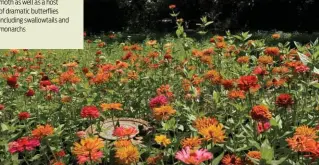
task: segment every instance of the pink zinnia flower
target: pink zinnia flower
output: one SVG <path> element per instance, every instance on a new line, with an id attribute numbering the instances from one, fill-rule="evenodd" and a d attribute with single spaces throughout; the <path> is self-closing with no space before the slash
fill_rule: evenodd
<path id="1" fill-rule="evenodd" d="M 149 106 L 152 108 L 156 107 L 160 107 L 160 106 L 168 104 L 168 101 L 166 96 L 162 95 L 158 96 L 157 96 L 151 99 L 149 103 Z"/>
<path id="2" fill-rule="evenodd" d="M 135 127 L 127 127 L 119 126 L 121 127 L 116 127 L 113 132 L 113 136 L 115 136 L 120 137 L 120 138 L 133 136 L 137 134 L 138 132 Z"/>
<path id="3" fill-rule="evenodd" d="M 86 132 L 84 131 L 78 131 L 76 134 L 77 137 L 81 139 L 85 137 L 86 136 Z"/>
<path id="4" fill-rule="evenodd" d="M 310 69 L 308 66 L 304 65 L 300 65 L 295 67 L 295 72 L 300 73 L 304 73 L 309 71 Z"/>
<path id="5" fill-rule="evenodd" d="M 268 122 L 258 122 L 257 125 L 257 131 L 259 134 L 264 132 L 270 129 L 271 127 L 270 122 L 266 121 Z"/>
<path id="6" fill-rule="evenodd" d="M 47 90 L 50 91 L 57 93 L 59 92 L 59 87 L 58 87 L 55 85 L 49 85 L 48 87 L 47 85 Z"/>
<path id="7" fill-rule="evenodd" d="M 189 147 L 187 147 L 183 149 L 182 150 L 177 152 L 175 156 L 175 158 L 181 161 L 186 164 L 191 165 L 198 165 L 205 161 L 212 159 L 213 157 L 212 153 L 208 152 L 206 149 L 192 150 L 191 151 Z"/>
<path id="8" fill-rule="evenodd" d="M 259 66 L 258 66 L 254 69 L 253 73 L 256 75 L 261 75 L 262 76 L 268 74 L 268 73 L 263 67 Z"/>
<path id="9" fill-rule="evenodd" d="M 11 142 L 8 144 L 9 150 L 10 153 L 12 154 L 17 152 L 30 151 L 36 149 L 34 148 L 40 145 L 40 141 L 37 139 L 35 138 L 23 137 L 21 138 L 16 141 Z"/>

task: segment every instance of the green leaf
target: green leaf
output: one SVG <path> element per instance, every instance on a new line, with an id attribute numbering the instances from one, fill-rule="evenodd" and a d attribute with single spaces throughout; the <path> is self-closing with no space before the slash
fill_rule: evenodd
<path id="1" fill-rule="evenodd" d="M 318 70 L 315 66 L 313 72 L 317 74 L 319 74 L 319 68 Z"/>
<path id="2" fill-rule="evenodd" d="M 224 156 L 224 152 L 221 153 L 221 154 L 212 161 L 212 165 L 218 165 L 223 157 Z"/>
<path id="3" fill-rule="evenodd" d="M 274 151 L 272 147 L 271 148 L 270 144 L 268 140 L 265 140 L 261 146 L 261 158 L 265 160 L 266 160 L 267 163 L 272 161 L 274 157 Z"/>
<path id="4" fill-rule="evenodd" d="M 314 87 L 319 89 L 319 83 L 315 83 L 311 85 L 315 86 Z"/>
<path id="5" fill-rule="evenodd" d="M 278 123 L 277 122 L 273 117 L 270 121 L 271 126 L 278 126 Z"/>
<path id="6" fill-rule="evenodd" d="M 41 156 L 40 154 L 37 154 L 34 156 L 30 159 L 28 160 L 33 161 L 34 161 L 42 157 Z"/>
<path id="7" fill-rule="evenodd" d="M 283 157 L 278 160 L 272 160 L 271 163 L 273 165 L 279 165 L 285 161 L 288 157 L 288 156 L 284 157 Z"/>
<path id="8" fill-rule="evenodd" d="M 249 143 L 255 147 L 259 150 L 261 149 L 259 148 L 261 148 L 259 143 L 253 140 L 249 140 Z"/>
<path id="9" fill-rule="evenodd" d="M 303 64 L 306 65 L 309 63 L 311 63 L 310 58 L 303 54 L 298 52 L 299 57 Z"/>
<path id="10" fill-rule="evenodd" d="M 213 23 L 214 23 L 214 21 L 210 21 L 206 23 L 205 22 L 205 26 L 207 26 Z"/>
<path id="11" fill-rule="evenodd" d="M 6 131 L 10 129 L 9 128 L 6 124 L 2 123 L 1 122 L 1 127 L 2 131 Z"/>

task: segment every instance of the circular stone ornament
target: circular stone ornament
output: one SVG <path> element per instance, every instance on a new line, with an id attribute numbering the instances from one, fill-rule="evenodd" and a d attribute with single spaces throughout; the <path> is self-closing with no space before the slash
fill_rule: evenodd
<path id="1" fill-rule="evenodd" d="M 92 134 L 97 135 L 104 139 L 109 140 L 115 140 L 118 138 L 112 135 L 114 130 L 114 125 L 115 124 L 124 127 L 135 127 L 137 131 L 138 132 L 130 137 L 132 138 L 136 136 L 136 135 L 140 133 L 141 130 L 138 128 L 141 128 L 146 131 L 150 129 L 151 128 L 148 122 L 140 119 L 130 118 L 114 118 L 114 123 L 112 119 L 107 119 L 100 125 L 101 129 L 101 131 L 98 135 L 98 133 L 96 130 L 96 125 L 92 125 L 93 129 L 93 134 L 91 126 L 88 127 L 86 131 L 88 134 Z"/>

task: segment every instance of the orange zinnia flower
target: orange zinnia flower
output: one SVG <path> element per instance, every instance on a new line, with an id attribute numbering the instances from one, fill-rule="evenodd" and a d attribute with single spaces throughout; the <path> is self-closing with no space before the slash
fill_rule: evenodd
<path id="1" fill-rule="evenodd" d="M 212 125 L 217 125 L 219 123 L 217 119 L 212 117 L 211 118 L 205 117 L 201 117 L 203 118 L 198 118 L 194 121 L 193 126 L 194 127 L 199 131 L 202 129 L 206 128 Z"/>
<path id="2" fill-rule="evenodd" d="M 223 165 L 243 165 L 243 163 L 240 157 L 235 156 L 237 155 L 232 155 L 228 154 L 224 156 L 221 162 L 222 162 Z"/>
<path id="3" fill-rule="evenodd" d="M 298 152 L 309 152 L 315 150 L 317 142 L 313 139 L 303 135 L 296 135 L 291 138 L 287 138 L 286 140 L 289 146 L 293 151 Z"/>
<path id="4" fill-rule="evenodd" d="M 242 56 L 238 58 L 237 61 L 240 65 L 241 64 L 249 63 L 250 57 L 248 56 Z"/>
<path id="5" fill-rule="evenodd" d="M 158 155 L 156 156 L 152 156 L 148 157 L 146 161 L 147 165 L 156 165 L 158 161 L 162 159 L 163 157 L 163 155 Z"/>
<path id="6" fill-rule="evenodd" d="M 296 131 L 294 135 L 296 135 L 305 136 L 309 138 L 316 139 L 318 138 L 316 129 L 312 128 L 307 127 L 309 126 L 304 125 L 302 126 L 300 126 L 296 128 Z"/>
<path id="7" fill-rule="evenodd" d="M 132 163 L 135 164 L 138 162 L 139 158 L 139 152 L 136 146 L 130 145 L 130 146 L 119 148 L 116 150 L 115 157 L 118 163 L 124 165 L 131 165 Z"/>
<path id="8" fill-rule="evenodd" d="M 261 55 L 258 59 L 258 63 L 261 64 L 267 65 L 268 64 L 272 64 L 273 62 L 273 57 L 266 55 L 262 56 Z"/>
<path id="9" fill-rule="evenodd" d="M 120 139 L 122 140 L 118 140 L 114 142 L 114 146 L 117 148 L 127 147 L 133 144 L 132 143 L 130 140 Z"/>
<path id="10" fill-rule="evenodd" d="M 224 130 L 222 125 L 220 124 L 216 124 L 218 125 L 212 125 L 206 128 L 201 129 L 199 132 L 207 141 L 213 141 L 215 143 L 220 143 L 224 142 L 225 137 L 226 138 L 225 134 L 225 130 Z"/>
<path id="11" fill-rule="evenodd" d="M 255 120 L 257 121 L 261 121 L 270 120 L 272 116 L 267 106 L 263 105 L 257 105 L 253 107 L 250 113 L 251 117 Z"/>
<path id="12" fill-rule="evenodd" d="M 195 148 L 200 146 L 201 144 L 201 139 L 198 137 L 194 137 L 190 138 L 186 138 L 181 141 L 181 144 L 183 148 L 189 147 L 191 148 Z"/>
<path id="13" fill-rule="evenodd" d="M 278 33 L 274 33 L 276 34 L 272 34 L 272 38 L 275 39 L 279 39 L 280 38 L 280 34 Z"/>
<path id="14" fill-rule="evenodd" d="M 238 99 L 236 98 L 241 99 L 245 99 L 246 98 L 245 93 L 243 90 L 231 90 L 233 91 L 229 91 L 228 94 L 228 98 L 233 99 Z"/>
<path id="15" fill-rule="evenodd" d="M 73 154 L 77 156 L 78 162 L 80 164 L 82 164 L 86 162 L 92 162 L 90 161 L 96 162 L 100 162 L 103 155 L 103 153 L 101 150 L 104 146 L 103 140 L 97 137 L 88 137 L 90 138 L 81 139 L 80 143 L 74 143 L 74 147 L 72 151 Z"/>
<path id="16" fill-rule="evenodd" d="M 120 103 L 112 103 L 106 104 L 108 103 L 103 103 L 99 106 L 105 111 L 106 110 L 124 110 L 122 108 L 122 104 Z"/>
<path id="17" fill-rule="evenodd" d="M 219 84 L 221 82 L 222 78 L 222 76 L 215 70 L 211 70 L 207 72 L 206 72 L 204 76 L 205 79 L 210 80 L 211 83 L 215 84 Z"/>
<path id="18" fill-rule="evenodd" d="M 261 152 L 259 151 L 250 151 L 247 153 L 246 160 L 249 165 L 254 165 L 254 164 L 251 160 L 251 158 L 254 159 L 260 160 L 261 158 Z"/>
<path id="19" fill-rule="evenodd" d="M 54 129 L 51 125 L 47 124 L 45 125 L 38 125 L 37 128 L 32 131 L 32 136 L 39 138 L 42 138 L 53 134 L 54 133 Z"/>
<path id="20" fill-rule="evenodd" d="M 176 109 L 175 111 L 171 106 L 167 105 L 168 106 L 162 106 L 158 108 L 154 108 L 153 111 L 153 115 L 156 120 L 168 120 L 170 116 L 174 115 L 176 113 Z"/>
<path id="21" fill-rule="evenodd" d="M 270 55 L 276 55 L 276 56 L 280 54 L 280 49 L 277 47 L 267 47 L 264 51 L 265 54 Z"/>

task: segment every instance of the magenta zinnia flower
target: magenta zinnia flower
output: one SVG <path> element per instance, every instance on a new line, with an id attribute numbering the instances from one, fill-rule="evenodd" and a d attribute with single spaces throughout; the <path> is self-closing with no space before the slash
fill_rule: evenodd
<path id="1" fill-rule="evenodd" d="M 181 161 L 186 164 L 191 165 L 198 165 L 205 161 L 212 159 L 213 157 L 212 153 L 208 152 L 206 149 L 192 150 L 188 147 L 187 147 L 183 149 L 182 150 L 177 152 L 175 156 L 175 158 Z"/>
<path id="2" fill-rule="evenodd" d="M 149 103 L 149 106 L 152 108 L 156 107 L 160 107 L 160 106 L 168 104 L 168 101 L 166 96 L 162 95 L 158 96 L 157 96 L 151 99 Z"/>

